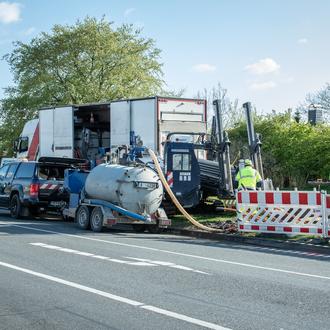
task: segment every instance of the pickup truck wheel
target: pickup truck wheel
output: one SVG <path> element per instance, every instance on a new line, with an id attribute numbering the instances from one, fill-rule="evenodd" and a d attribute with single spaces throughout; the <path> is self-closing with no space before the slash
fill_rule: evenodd
<path id="1" fill-rule="evenodd" d="M 92 231 L 97 232 L 101 232 L 103 228 L 103 213 L 100 207 L 95 207 L 92 212 L 91 217 L 91 227 Z"/>
<path id="2" fill-rule="evenodd" d="M 19 197 L 16 193 L 15 195 L 13 195 L 10 201 L 10 213 L 11 217 L 17 219 L 21 218 L 22 207 L 21 204 Z"/>
<path id="3" fill-rule="evenodd" d="M 75 221 L 78 227 L 78 228 L 87 230 L 86 229 L 89 227 L 90 221 L 90 212 L 88 207 L 84 205 L 83 205 L 79 207 L 76 213 Z"/>

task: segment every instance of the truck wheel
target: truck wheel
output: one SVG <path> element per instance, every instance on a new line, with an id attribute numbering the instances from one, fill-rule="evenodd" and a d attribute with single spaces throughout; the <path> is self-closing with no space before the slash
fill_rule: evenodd
<path id="1" fill-rule="evenodd" d="M 21 218 L 21 214 L 22 208 L 20 200 L 18 195 L 16 194 L 14 195 L 13 195 L 10 201 L 10 213 L 11 217 L 17 219 Z"/>
<path id="2" fill-rule="evenodd" d="M 138 233 L 142 233 L 145 232 L 146 228 L 146 225 L 142 224 L 134 224 L 136 225 L 132 225 L 134 232 Z"/>
<path id="3" fill-rule="evenodd" d="M 154 225 L 148 225 L 147 228 L 148 232 L 152 234 L 158 234 L 162 232 L 163 230 L 163 228 L 161 228 L 156 224 Z"/>
<path id="4" fill-rule="evenodd" d="M 103 213 L 100 207 L 95 207 L 92 212 L 90 222 L 92 231 L 97 232 L 101 232 L 103 228 Z"/>
<path id="5" fill-rule="evenodd" d="M 75 221 L 78 227 L 78 228 L 87 230 L 86 229 L 89 227 L 90 219 L 90 212 L 88 207 L 84 205 L 83 205 L 79 207 L 76 213 Z"/>

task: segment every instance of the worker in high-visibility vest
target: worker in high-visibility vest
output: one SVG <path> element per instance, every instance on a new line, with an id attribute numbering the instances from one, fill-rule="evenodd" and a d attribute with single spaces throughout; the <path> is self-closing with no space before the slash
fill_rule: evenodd
<path id="1" fill-rule="evenodd" d="M 240 190 L 244 189 L 249 190 L 256 190 L 257 187 L 261 187 L 262 185 L 262 179 L 260 174 L 257 170 L 253 168 L 252 163 L 250 159 L 245 159 L 244 164 L 244 168 L 240 169 L 239 170 L 235 178 L 236 184 L 238 189 Z"/>

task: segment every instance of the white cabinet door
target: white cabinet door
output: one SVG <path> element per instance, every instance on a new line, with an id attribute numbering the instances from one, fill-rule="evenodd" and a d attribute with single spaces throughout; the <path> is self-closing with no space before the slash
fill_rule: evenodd
<path id="1" fill-rule="evenodd" d="M 110 110 L 110 139 L 111 147 L 122 145 L 128 145 L 130 141 L 130 106 L 129 101 L 120 101 L 111 103 Z"/>

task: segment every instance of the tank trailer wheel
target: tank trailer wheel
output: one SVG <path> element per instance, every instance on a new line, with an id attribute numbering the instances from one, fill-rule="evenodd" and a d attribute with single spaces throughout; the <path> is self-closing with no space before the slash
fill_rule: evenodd
<path id="1" fill-rule="evenodd" d="M 145 232 L 146 228 L 146 225 L 144 224 L 135 224 L 133 225 L 132 225 L 134 232 L 138 233 L 142 233 Z"/>
<path id="2" fill-rule="evenodd" d="M 88 207 L 84 205 L 83 205 L 79 207 L 76 213 L 75 221 L 79 229 L 88 229 L 90 222 L 90 212 Z"/>
<path id="3" fill-rule="evenodd" d="M 100 207 L 95 207 L 92 212 L 91 214 L 90 223 L 92 231 L 97 232 L 101 232 L 103 228 L 103 213 Z"/>

